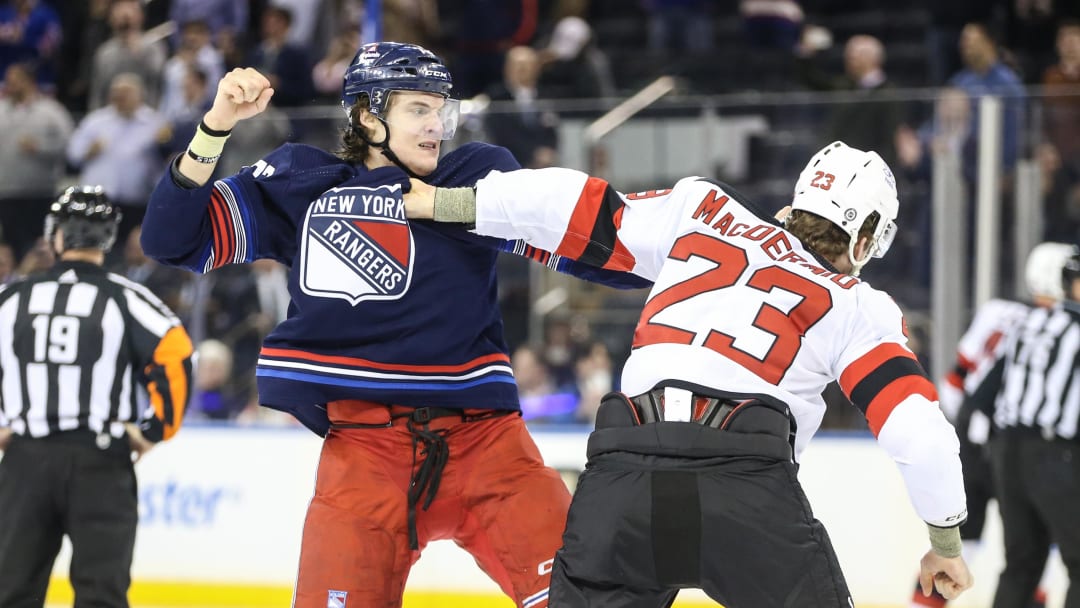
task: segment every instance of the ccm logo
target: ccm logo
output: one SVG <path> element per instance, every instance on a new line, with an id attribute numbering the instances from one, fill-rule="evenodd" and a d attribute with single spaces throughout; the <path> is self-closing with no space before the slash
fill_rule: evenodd
<path id="1" fill-rule="evenodd" d="M 538 575 L 546 575 L 552 573 L 553 563 L 554 559 L 549 559 L 539 564 L 537 570 Z"/>
<path id="2" fill-rule="evenodd" d="M 967 518 L 968 513 L 966 509 L 957 515 L 949 517 L 944 521 L 952 523 L 951 522 L 963 520 Z"/>

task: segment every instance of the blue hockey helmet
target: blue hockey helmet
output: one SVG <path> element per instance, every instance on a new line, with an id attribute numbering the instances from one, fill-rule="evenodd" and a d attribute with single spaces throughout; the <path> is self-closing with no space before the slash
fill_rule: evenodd
<path id="1" fill-rule="evenodd" d="M 439 57 L 430 51 L 418 45 L 390 42 L 375 42 L 361 46 L 347 70 L 344 77 L 341 101 L 347 115 L 361 94 L 368 94 L 371 114 L 382 117 L 390 91 L 401 90 L 427 92 L 449 97 L 452 84 L 450 72 Z"/>

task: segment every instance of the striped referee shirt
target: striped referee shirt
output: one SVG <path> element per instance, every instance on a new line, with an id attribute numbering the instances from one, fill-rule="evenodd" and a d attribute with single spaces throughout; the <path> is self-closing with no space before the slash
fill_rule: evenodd
<path id="1" fill-rule="evenodd" d="M 144 287 L 87 262 L 61 261 L 46 273 L 12 283 L 0 292 L 0 422 L 22 436 L 43 437 L 56 432 L 83 429 L 123 437 L 125 423 L 137 423 L 151 442 L 169 438 L 179 429 L 188 398 L 191 376 L 192 343 L 177 317 L 155 296 Z M 137 384 L 146 386 L 148 405 L 139 407 Z"/>
<path id="2" fill-rule="evenodd" d="M 1028 429 L 1039 431 L 1045 438 L 1075 439 L 1080 421 L 1080 303 L 1067 302 L 1052 308 L 1034 308 L 1009 335 L 1002 358 L 977 392 L 985 394 L 988 385 L 992 391 L 997 383 L 992 415 L 997 430 Z"/>

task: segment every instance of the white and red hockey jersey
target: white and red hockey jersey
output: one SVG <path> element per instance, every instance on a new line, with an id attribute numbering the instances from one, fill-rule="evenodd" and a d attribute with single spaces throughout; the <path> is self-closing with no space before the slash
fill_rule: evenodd
<path id="1" fill-rule="evenodd" d="M 1002 338 L 1030 312 L 1030 306 L 1020 302 L 993 298 L 980 306 L 973 320 L 959 341 L 957 348 L 957 358 L 954 368 L 947 374 L 941 387 L 941 407 L 950 420 L 955 420 L 965 395 L 973 392 L 994 365 L 1004 344 Z"/>
<path id="2" fill-rule="evenodd" d="M 938 407 L 936 389 L 908 347 L 902 312 L 889 296 L 856 278 L 836 272 L 773 219 L 755 209 L 728 186 L 701 177 L 684 178 L 671 189 L 628 194 L 618 193 L 602 180 L 572 170 L 556 168 L 491 174 L 477 183 L 476 233 L 524 241 L 531 245 L 607 269 L 631 272 L 655 282 L 634 334 L 633 349 L 623 370 L 622 389 L 631 396 L 646 392 L 661 382 L 675 380 L 730 393 L 768 395 L 787 403 L 797 420 L 796 454 L 800 453 L 819 426 L 826 408 L 820 393 L 834 379 L 865 416 L 873 434 L 898 464 L 917 512 L 927 523 L 949 527 L 962 521 L 966 513 L 956 434 Z"/>

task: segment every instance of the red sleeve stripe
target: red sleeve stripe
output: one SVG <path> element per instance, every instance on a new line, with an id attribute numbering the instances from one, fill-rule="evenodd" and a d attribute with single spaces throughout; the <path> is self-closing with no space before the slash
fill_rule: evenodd
<path id="1" fill-rule="evenodd" d="M 630 271 L 637 262 L 624 245 L 618 240 L 615 220 L 623 206 L 623 202 L 616 191 L 610 187 L 606 181 L 591 176 L 586 182 L 576 204 L 564 237 L 554 253 L 590 265 L 614 271 Z"/>
<path id="2" fill-rule="evenodd" d="M 995 331 L 987 340 L 984 346 L 984 354 L 991 355 L 996 351 L 997 347 L 1004 335 L 1002 331 Z"/>
<path id="3" fill-rule="evenodd" d="M 603 268 L 615 271 L 631 271 L 636 264 L 636 260 L 630 252 L 620 240 L 616 237 L 614 250 L 609 258 L 609 262 L 604 265 Z"/>
<path id="4" fill-rule="evenodd" d="M 897 378 L 886 385 L 870 402 L 866 410 L 866 418 L 871 431 L 876 438 L 892 412 L 898 404 L 913 394 L 921 395 L 931 401 L 936 401 L 938 397 L 936 390 L 931 382 L 926 377 L 913 375 Z"/>
<path id="5" fill-rule="evenodd" d="M 576 204 L 564 237 L 554 253 L 576 260 L 580 258 L 588 245 L 608 184 L 603 180 L 593 177 L 589 177 L 584 186 Z"/>
<path id="6" fill-rule="evenodd" d="M 233 262 L 236 250 L 235 232 L 232 215 L 228 205 L 221 193 L 216 188 L 211 190 L 211 203 L 209 208 L 213 238 L 214 260 L 213 267 L 217 268 Z"/>
<path id="7" fill-rule="evenodd" d="M 962 390 L 963 389 L 964 377 L 957 370 L 953 370 L 946 375 L 945 380 L 946 383 L 954 388 Z"/>
<path id="8" fill-rule="evenodd" d="M 848 365 L 842 374 L 839 381 L 842 390 L 850 397 L 856 387 L 869 375 L 883 365 L 886 361 L 898 357 L 905 357 L 915 360 L 913 353 L 901 344 L 895 343 L 884 343 L 874 348 L 855 361 Z"/>
<path id="9" fill-rule="evenodd" d="M 864 414 L 868 411 L 870 404 L 876 400 L 883 391 L 897 379 L 911 377 L 918 377 L 930 382 L 922 368 L 914 358 L 908 357 L 895 357 L 886 361 L 866 376 L 847 393 L 849 398 Z M 938 399 L 935 392 L 934 400 Z"/>
<path id="10" fill-rule="evenodd" d="M 973 371 L 976 367 L 976 363 L 968 358 L 962 354 L 958 353 L 957 358 L 957 367 L 958 367 L 966 372 L 964 373 Z"/>

